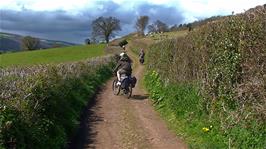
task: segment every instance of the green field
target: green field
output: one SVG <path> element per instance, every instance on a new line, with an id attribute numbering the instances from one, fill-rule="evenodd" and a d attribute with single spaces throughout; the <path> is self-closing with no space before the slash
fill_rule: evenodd
<path id="1" fill-rule="evenodd" d="M 91 45 L 83 45 L 60 48 L 47 49 L 45 50 L 28 51 L 13 53 L 9 53 L 0 55 L 0 67 L 20 66 L 29 65 L 39 64 L 56 63 L 67 62 L 81 60 L 98 56 L 104 55 L 104 50 L 105 44 L 101 44 L 95 45 L 97 44 L 93 44 Z"/>

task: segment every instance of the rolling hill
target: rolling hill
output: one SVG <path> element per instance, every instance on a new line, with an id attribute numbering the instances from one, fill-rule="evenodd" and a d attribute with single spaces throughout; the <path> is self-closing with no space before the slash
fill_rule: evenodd
<path id="1" fill-rule="evenodd" d="M 24 36 L 15 34 L 6 33 L 0 32 L 0 51 L 6 52 L 7 51 L 18 51 L 22 50 L 21 47 L 22 42 L 21 41 Z M 40 43 L 39 48 L 41 49 L 45 49 L 55 47 L 59 47 L 72 46 L 77 44 L 61 41 L 50 40 L 44 39 L 42 39 L 38 38 L 40 39 Z"/>

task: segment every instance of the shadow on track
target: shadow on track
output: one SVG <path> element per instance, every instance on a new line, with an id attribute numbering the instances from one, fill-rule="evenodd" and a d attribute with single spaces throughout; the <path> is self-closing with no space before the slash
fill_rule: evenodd
<path id="1" fill-rule="evenodd" d="M 96 115 L 96 111 L 100 111 L 99 110 L 101 107 L 96 106 L 98 101 L 94 99 L 97 97 L 95 96 L 88 104 L 84 110 L 81 116 L 81 121 L 79 127 L 77 131 L 73 137 L 70 141 L 67 147 L 67 149 L 74 149 L 95 148 L 96 138 L 96 136 L 98 132 L 96 131 L 95 130 L 94 126 L 104 120 L 103 119 L 103 118 Z"/>
<path id="2" fill-rule="evenodd" d="M 149 97 L 148 94 L 144 94 L 146 95 L 134 95 L 129 99 L 136 100 L 143 100 L 148 98 Z"/>

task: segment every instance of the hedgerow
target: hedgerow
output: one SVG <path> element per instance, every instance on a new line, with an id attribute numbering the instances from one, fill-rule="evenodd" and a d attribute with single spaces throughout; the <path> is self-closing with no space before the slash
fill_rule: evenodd
<path id="1" fill-rule="evenodd" d="M 159 101 L 167 103 L 171 101 L 174 106 L 165 104 L 166 109 L 172 109 L 177 119 L 182 117 L 175 113 L 181 110 L 183 115 L 190 115 L 191 110 L 189 105 L 183 106 L 182 102 L 190 101 L 185 97 L 189 95 L 182 91 L 178 91 L 176 96 L 171 96 L 175 92 L 170 92 L 169 85 L 175 89 L 186 88 L 188 85 L 197 90 L 199 97 L 195 100 L 197 105 L 192 111 L 204 114 L 192 118 L 196 119 L 195 127 L 206 125 L 215 125 L 215 133 L 224 139 L 217 139 L 221 143 L 231 147 L 240 148 L 261 148 L 265 147 L 266 129 L 265 125 L 266 117 L 266 48 L 266 5 L 259 6 L 242 14 L 228 16 L 220 20 L 216 20 L 193 30 L 185 36 L 156 43 L 150 47 L 148 55 L 148 66 L 149 72 L 146 77 L 147 84 L 151 83 L 149 79 L 153 80 L 151 76 L 154 70 L 160 79 L 163 92 L 158 93 L 159 98 L 155 98 L 156 103 Z M 157 91 L 155 84 L 149 88 L 151 92 Z M 210 137 L 209 140 L 214 139 L 218 137 Z M 161 101 L 162 97 L 167 98 Z"/>
<path id="2" fill-rule="evenodd" d="M 111 76 L 112 72 L 111 68 L 113 65 L 113 57 L 108 56 L 108 57 L 97 58 L 79 62 L 66 63 L 55 65 L 44 65 L 20 68 L 10 68 L 0 70 L 0 92 L 1 90 L 0 99 L 0 148 L 13 148 L 14 146 L 17 148 L 51 148 L 58 149 L 66 146 L 68 138 L 74 133 L 79 123 L 79 116 L 82 110 L 86 105 L 88 101 L 92 98 L 99 87 Z"/>

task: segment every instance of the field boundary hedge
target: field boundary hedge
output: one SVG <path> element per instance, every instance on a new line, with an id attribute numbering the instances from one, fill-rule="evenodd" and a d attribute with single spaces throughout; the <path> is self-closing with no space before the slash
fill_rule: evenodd
<path id="1" fill-rule="evenodd" d="M 177 107 L 173 108 L 170 104 L 165 104 L 168 108 L 173 109 L 172 114 L 178 116 L 176 111 L 183 110 L 185 115 L 191 115 L 189 107 L 178 106 L 179 100 L 186 102 L 183 96 L 184 92 L 179 92 L 181 95 L 172 96 L 165 88 L 169 90 L 168 86 L 179 89 L 189 85 L 197 89 L 200 97 L 194 110 L 203 113 L 204 117 L 198 116 L 192 117 L 196 119 L 198 123 L 211 124 L 217 128 L 216 133 L 226 140 L 220 139 L 220 143 L 229 145 L 234 148 L 261 148 L 265 147 L 266 129 L 265 123 L 266 119 L 266 58 L 266 5 L 251 9 L 244 13 L 225 17 L 220 20 L 216 20 L 193 30 L 185 36 L 166 40 L 153 44 L 148 51 L 148 76 L 152 75 L 153 72 L 157 74 L 160 79 L 158 81 L 164 92 L 159 92 L 157 96 L 163 98 L 155 98 L 156 102 L 161 101 L 167 103 L 171 101 Z M 149 87 L 151 92 L 156 92 L 158 87 L 155 85 Z M 162 100 L 166 95 L 168 100 Z M 146 82 L 151 83 L 147 78 Z"/>
<path id="2" fill-rule="evenodd" d="M 55 65 L 42 65 L 30 67 L 1 69 L 0 72 L 0 92 L 1 90 L 0 99 L 0 148 L 11 148 L 13 147 L 22 149 L 25 148 L 49 148 L 58 149 L 64 147 L 68 139 L 76 130 L 79 125 L 79 117 L 83 109 L 87 103 L 94 95 L 97 90 L 105 81 L 111 77 L 114 64 L 114 57 L 110 56 L 104 56 L 106 57 L 101 57 L 73 63 L 66 63 Z"/>

